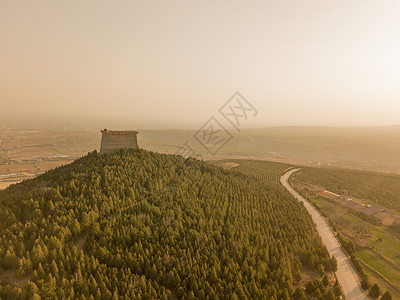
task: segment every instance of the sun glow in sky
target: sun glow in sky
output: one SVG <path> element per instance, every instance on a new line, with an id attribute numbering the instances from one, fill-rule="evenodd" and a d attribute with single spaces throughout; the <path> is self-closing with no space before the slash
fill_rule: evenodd
<path id="1" fill-rule="evenodd" d="M 400 1 L 394 1 L 229 1 L 10 1 L 0 1 L 0 84 L 1 114 L 24 115 L 29 114 L 101 117 L 105 116 L 126 118 L 141 124 L 156 124 L 161 127 L 196 127 L 210 117 L 234 92 L 239 91 L 257 108 L 259 115 L 250 125 L 257 127 L 273 125 L 381 125 L 400 124 Z"/>

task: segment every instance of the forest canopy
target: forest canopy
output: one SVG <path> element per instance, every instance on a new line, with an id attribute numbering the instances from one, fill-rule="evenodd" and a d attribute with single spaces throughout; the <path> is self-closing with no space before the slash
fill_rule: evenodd
<path id="1" fill-rule="evenodd" d="M 315 226 L 304 207 L 279 185 L 279 177 L 288 166 L 282 164 L 241 161 L 239 167 L 229 170 L 191 158 L 185 159 L 176 155 L 166 155 L 140 150 L 123 149 L 111 155 L 100 155 L 94 151 L 70 164 L 47 172 L 39 177 L 12 186 L 0 193 L 0 272 L 9 273 L 26 282 L 19 286 L 1 278 L 0 297 L 22 299 L 42 298 L 77 299 L 256 299 L 286 299 L 304 296 L 303 287 L 299 287 L 302 268 L 306 266 L 322 275 L 336 270 L 336 260 L 330 257 L 316 231 Z M 334 290 L 328 290 L 322 280 L 308 283 L 308 292 L 332 297 Z"/>

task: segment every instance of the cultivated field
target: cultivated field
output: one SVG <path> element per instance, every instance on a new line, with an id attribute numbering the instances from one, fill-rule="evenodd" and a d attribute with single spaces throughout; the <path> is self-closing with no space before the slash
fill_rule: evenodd
<path id="1" fill-rule="evenodd" d="M 328 170 L 305 168 L 295 176 L 293 183 L 309 200 L 313 202 L 343 236 L 345 240 L 354 242 L 355 248 L 354 255 L 360 260 L 364 270 L 372 284 L 377 282 L 382 291 L 389 290 L 394 299 L 400 299 L 400 232 L 389 227 L 381 225 L 353 210 L 340 204 L 336 201 L 319 196 L 308 190 L 312 184 L 323 184 L 327 189 L 340 194 L 345 193 L 358 196 L 367 195 L 369 200 L 396 206 L 394 191 L 400 187 L 393 183 L 400 177 L 383 174 L 338 170 Z M 374 187 L 374 193 L 367 187 L 369 183 Z M 380 195 L 377 200 L 374 195 Z"/>

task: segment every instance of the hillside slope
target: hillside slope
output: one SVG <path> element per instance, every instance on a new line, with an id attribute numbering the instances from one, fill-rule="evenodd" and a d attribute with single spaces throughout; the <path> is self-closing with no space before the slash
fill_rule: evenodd
<path id="1" fill-rule="evenodd" d="M 306 210 L 274 181 L 264 181 L 268 176 L 250 176 L 246 166 L 230 171 L 196 160 L 138 150 L 122 150 L 112 155 L 102 156 L 93 152 L 69 165 L 52 170 L 36 178 L 10 187 L 0 193 L 0 259 L 3 277 L 1 283 L 0 296 L 6 299 L 30 297 L 36 294 L 49 299 L 54 298 L 138 299 L 143 298 L 180 299 L 252 298 L 287 299 L 292 295 L 301 277 L 300 271 L 305 266 L 319 272 L 321 276 L 335 268 L 335 261 L 330 258 Z M 332 295 L 332 291 L 317 282 L 313 282 L 320 294 Z M 271 178 L 276 178 L 276 167 Z"/>

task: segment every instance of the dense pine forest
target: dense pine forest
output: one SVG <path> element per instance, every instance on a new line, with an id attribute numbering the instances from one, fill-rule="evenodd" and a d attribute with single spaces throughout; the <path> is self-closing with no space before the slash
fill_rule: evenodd
<path id="1" fill-rule="evenodd" d="M 122 150 L 110 155 L 100 155 L 94 151 L 70 164 L 50 171 L 34 179 L 20 183 L 0 192 L 0 298 L 7 299 L 251 299 L 305 299 L 305 293 L 321 299 L 338 299 L 341 289 L 328 280 L 326 275 L 336 270 L 336 260 L 330 257 L 316 231 L 314 224 L 304 207 L 279 186 L 279 176 L 290 166 L 263 162 L 240 161 L 238 167 L 228 170 L 191 158 L 186 159 L 175 155 L 166 155 L 140 150 Z M 301 284 L 303 268 L 314 270 L 321 277 Z"/>

